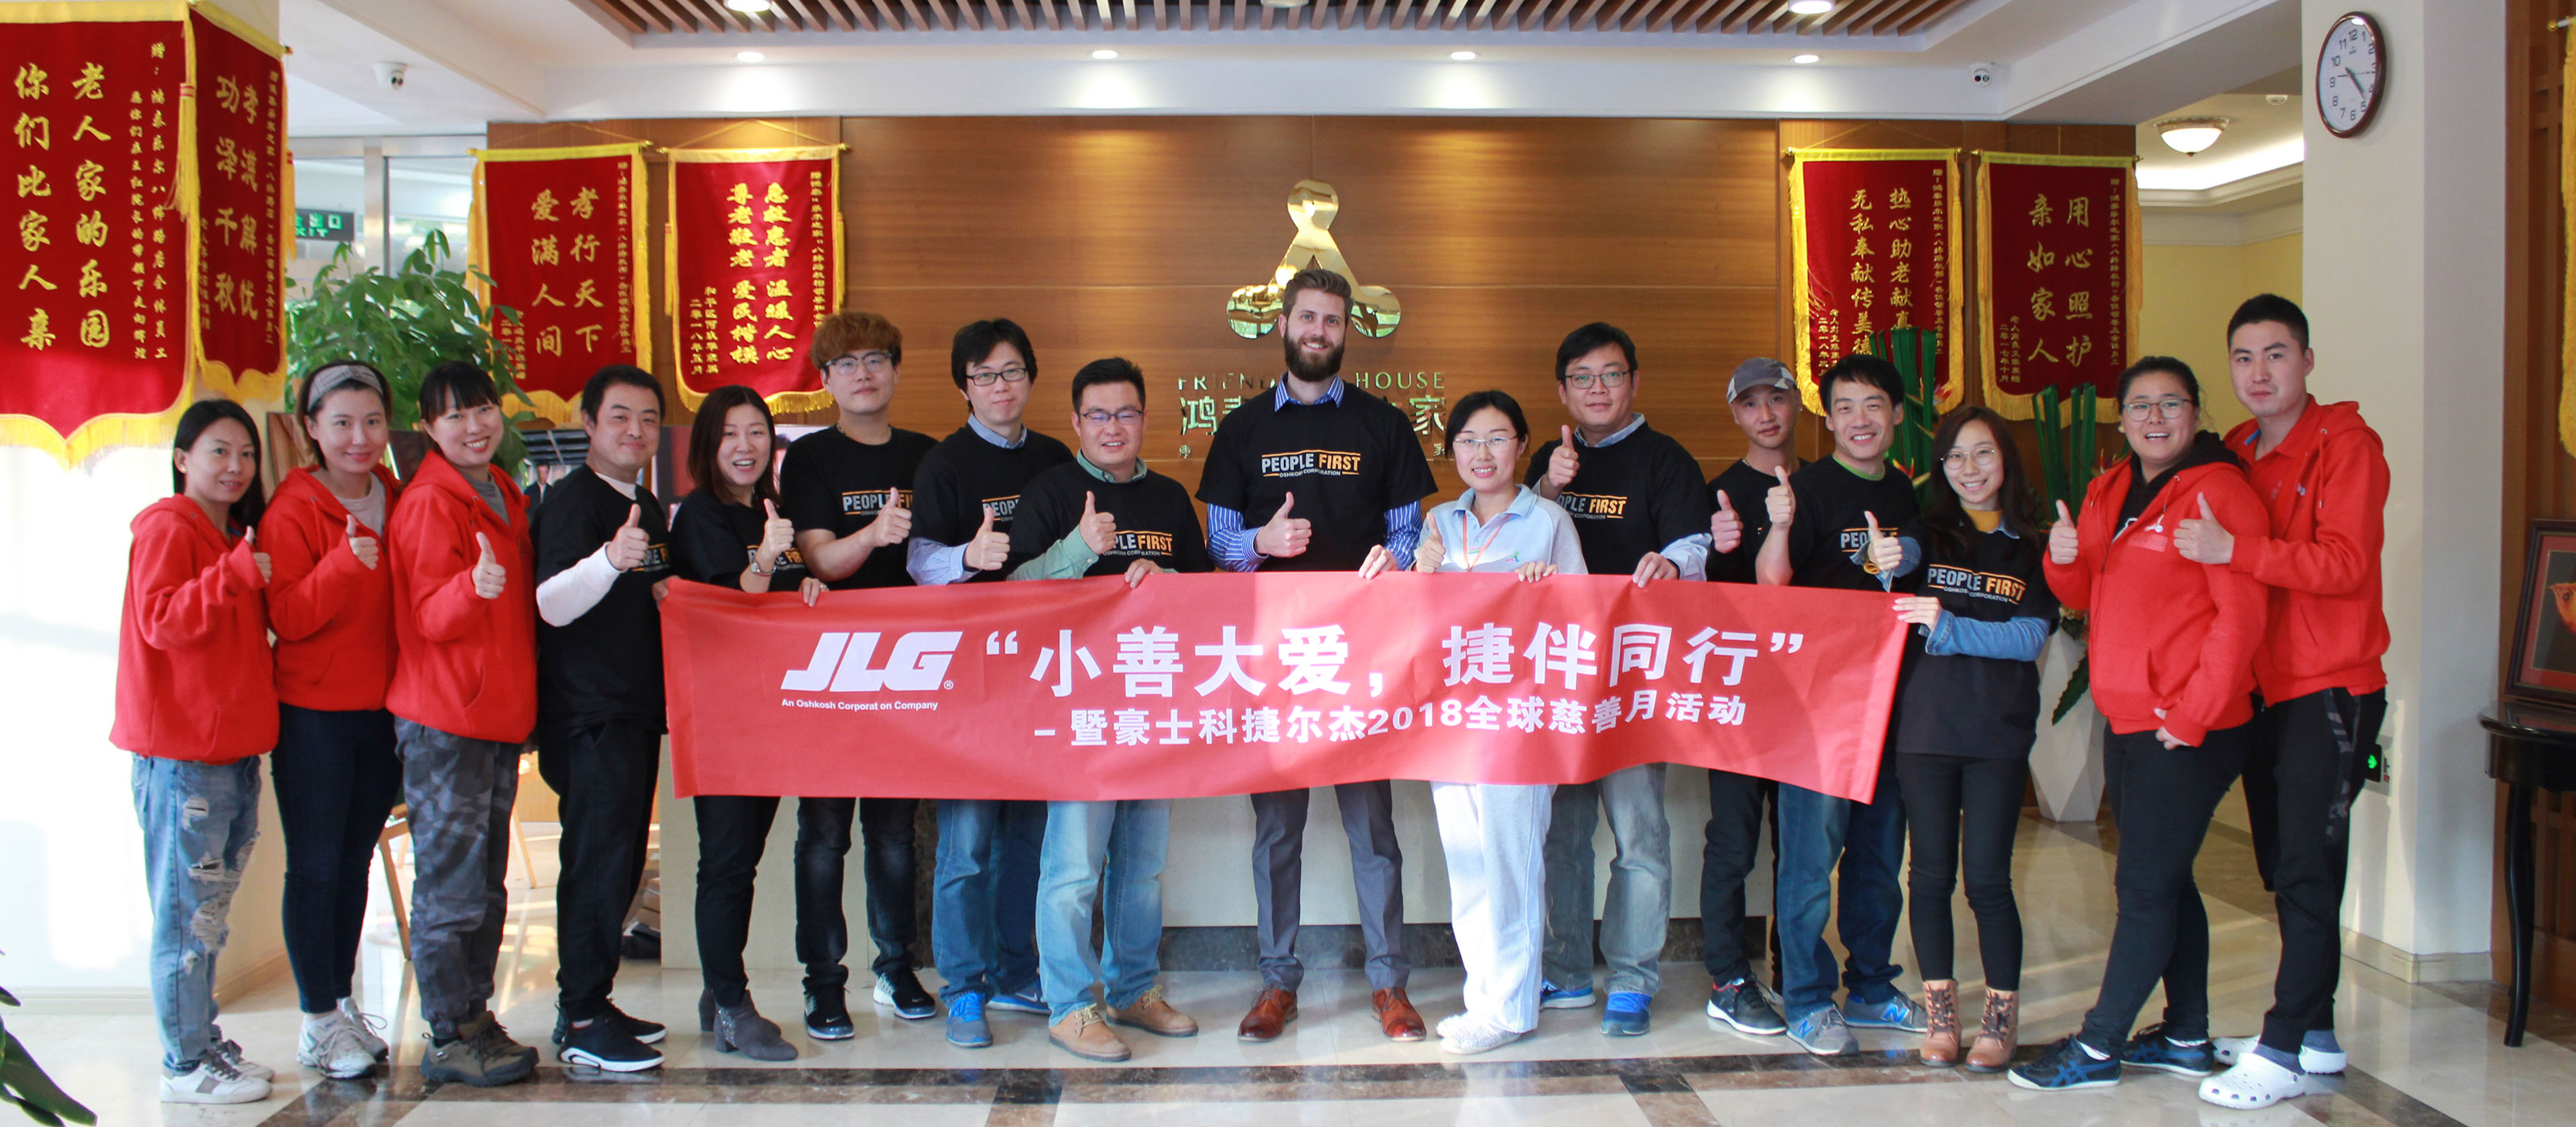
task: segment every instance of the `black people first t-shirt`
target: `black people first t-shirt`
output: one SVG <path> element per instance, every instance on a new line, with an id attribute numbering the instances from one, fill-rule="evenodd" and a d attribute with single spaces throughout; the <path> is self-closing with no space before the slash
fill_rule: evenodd
<path id="1" fill-rule="evenodd" d="M 939 442 L 922 460 L 915 475 L 914 535 L 935 543 L 958 546 L 973 538 L 982 521 L 985 505 L 993 506 L 995 530 L 1008 535 L 1026 484 L 1041 471 L 1070 462 L 1073 455 L 1062 442 L 1031 430 L 1016 449 L 996 446 L 967 425 Z M 1008 570 L 968 571 L 966 582 L 1004 579 Z"/>
<path id="2" fill-rule="evenodd" d="M 1907 671 L 1897 700 L 1891 751 L 1987 758 L 2018 758 L 2032 748 L 2040 706 L 2037 662 L 1960 655 L 1928 656 L 1923 651 L 1926 639 L 1913 627 L 1907 628 Z M 1918 594 L 1937 598 L 1948 615 L 1978 622 L 2001 622 L 2020 617 L 2037 617 L 2055 626 L 2059 607 L 2041 572 L 2044 532 L 2031 531 L 2019 539 L 2001 530 L 1972 534 L 1968 552 L 1955 552 L 1917 521 L 1909 522 L 1900 535 L 1913 538 L 1924 553 Z"/>
<path id="3" fill-rule="evenodd" d="M 1588 570 L 1595 574 L 1631 574 L 1646 553 L 1657 552 L 1681 537 L 1709 532 L 1712 503 L 1695 459 L 1675 440 L 1641 423 L 1635 431 L 1604 448 L 1577 443 L 1578 471 L 1556 502 L 1572 519 Z M 1553 439 L 1532 453 L 1525 483 L 1534 489 L 1547 474 L 1551 457 L 1561 442 Z"/>
<path id="4" fill-rule="evenodd" d="M 1181 572 L 1205 572 L 1213 569 L 1195 508 L 1186 490 L 1171 478 L 1148 471 L 1126 482 L 1107 482 L 1091 474 L 1076 462 L 1045 470 L 1027 483 L 1012 531 L 1011 560 L 1006 572 L 1045 552 L 1076 528 L 1088 493 L 1096 511 L 1111 513 L 1117 534 L 1114 546 L 1085 572 L 1086 576 L 1121 575 L 1138 559 L 1148 559 L 1165 568 Z"/>
<path id="5" fill-rule="evenodd" d="M 609 543 L 633 512 L 651 544 L 642 563 L 619 574 L 605 595 L 585 613 L 561 627 L 539 620 L 539 705 L 543 728 L 559 731 L 619 718 L 661 725 L 665 717 L 658 608 L 651 586 L 672 574 L 664 508 L 649 490 L 639 487 L 631 499 L 583 465 L 553 484 L 530 518 L 537 559 L 535 581 L 539 586 Z"/>
<path id="6" fill-rule="evenodd" d="M 678 577 L 697 582 L 736 587 L 762 541 L 766 516 L 761 509 L 724 500 L 703 488 L 687 497 L 671 516 L 671 540 L 674 571 Z M 791 546 L 768 578 L 767 592 L 796 591 L 807 574 L 799 550 Z"/>
<path id="7" fill-rule="evenodd" d="M 790 519 L 800 533 L 819 529 L 843 538 L 870 524 L 885 503 L 888 488 L 894 488 L 907 508 L 912 505 L 912 490 L 917 468 L 936 442 L 919 433 L 894 428 L 888 442 L 878 445 L 861 444 L 835 427 L 812 433 L 790 445 L 781 470 L 782 515 Z M 874 551 L 854 574 L 828 584 L 836 590 L 913 585 L 906 568 L 906 544 L 898 543 Z"/>
<path id="8" fill-rule="evenodd" d="M 1743 525 L 1743 538 L 1737 550 L 1730 553 L 1711 552 L 1706 578 L 1715 581 L 1751 584 L 1758 582 L 1755 566 L 1756 556 L 1770 529 L 1767 500 L 1769 491 L 1778 485 L 1778 479 L 1739 460 L 1711 481 L 1710 500 L 1713 514 L 1717 494 L 1723 493 Z M 1801 467 L 1793 462 L 1790 470 L 1793 474 Z"/>
<path id="9" fill-rule="evenodd" d="M 1911 481 L 1891 467 L 1877 481 L 1861 477 L 1830 456 L 1803 467 L 1790 477 L 1796 504 L 1795 519 L 1788 532 L 1793 585 L 1878 592 L 1884 590 L 1874 568 L 1852 562 L 1851 555 L 1865 548 L 1868 524 L 1864 514 L 1874 514 L 1882 533 L 1893 536 L 1901 525 L 1917 516 L 1918 505 Z M 1895 589 L 1910 589 L 1911 579 L 1899 580 Z"/>
<path id="10" fill-rule="evenodd" d="M 1357 569 L 1371 547 L 1385 542 L 1386 512 L 1428 497 L 1434 487 L 1426 458 L 1404 413 L 1384 401 L 1346 382 L 1340 401 L 1274 406 L 1275 391 L 1263 393 L 1240 405 L 1220 422 L 1212 442 L 1196 498 L 1240 513 L 1247 533 L 1267 523 L 1290 495 L 1296 498 L 1289 517 L 1311 521 L 1311 537 L 1304 554 L 1263 560 L 1263 571 L 1328 571 Z"/>

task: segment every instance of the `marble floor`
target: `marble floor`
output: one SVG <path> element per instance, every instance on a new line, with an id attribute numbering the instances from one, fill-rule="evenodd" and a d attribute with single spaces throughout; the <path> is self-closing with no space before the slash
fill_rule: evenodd
<path id="1" fill-rule="evenodd" d="M 1783 1040 L 1742 1037 L 1700 1014 L 1707 976 L 1694 964 L 1667 964 L 1650 1035 L 1613 1041 L 1597 1032 L 1598 1011 L 1547 1011 L 1538 1035 L 1482 1058 L 1448 1058 L 1432 1044 L 1391 1045 L 1376 1032 L 1358 971 L 1312 971 L 1301 994 L 1302 1016 L 1277 1043 L 1247 1046 L 1230 1035 L 1254 984 L 1242 973 L 1174 973 L 1169 997 L 1209 1031 L 1194 1039 L 1162 1040 L 1131 1032 L 1133 1062 L 1095 1066 L 1051 1048 L 1036 1016 L 994 1014 L 995 1047 L 971 1052 L 946 1045 L 939 1021 L 906 1022 L 862 1006 L 857 1039 L 828 1045 L 793 1036 L 806 1055 L 792 1064 L 760 1065 L 715 1052 L 693 1028 L 696 974 L 630 961 L 616 991 L 628 1011 L 673 1023 L 664 1070 L 622 1077 L 546 1064 L 532 1083 L 494 1090 L 422 1086 L 414 1069 L 421 1037 L 400 958 L 386 938 L 363 953 L 365 1008 L 392 1016 L 397 1065 L 389 1077 L 337 1082 L 291 1067 L 297 1018 L 291 987 L 282 980 L 227 1008 L 226 1032 L 281 1072 L 270 1102 L 227 1108 L 170 1107 L 155 1100 L 157 1048 L 150 1018 L 12 1012 L 8 1023 L 61 1083 L 108 1122 L 294 1127 L 510 1123 L 542 1127 L 781 1127 L 858 1120 L 895 1127 L 1138 1127 L 1243 1123 L 1362 1127 L 1398 1123 L 1855 1127 L 1978 1124 L 2060 1127 L 2196 1124 L 2512 1125 L 2576 1123 L 2576 1016 L 2541 1005 L 2524 1048 L 2501 1047 L 2501 992 L 2483 984 L 2410 985 L 2347 961 L 2337 1020 L 2353 1066 L 2344 1077 L 2311 1081 L 2310 1094 L 2261 1113 L 2229 1112 L 2200 1103 L 2186 1080 L 2137 1072 L 2117 1088 L 2072 1094 L 2027 1093 L 1996 1077 L 1924 1069 L 1911 1062 L 1911 1036 L 1863 1030 L 1861 1057 L 1809 1058 Z M 2024 1039 L 2038 1044 L 2072 1029 L 2091 1000 L 2109 927 L 2111 860 L 2100 830 L 2026 820 L 2015 867 L 2027 932 Z M 2243 831 L 2222 818 L 2199 865 L 2212 925 L 2218 1031 L 2252 1033 L 2267 1002 L 2277 939 Z M 551 894 L 542 888 L 517 915 L 496 1009 L 523 1041 L 542 1042 L 552 1024 Z M 1416 971 L 1411 994 L 1431 1018 L 1456 1010 L 1460 978 L 1453 968 Z M 793 973 L 756 974 L 753 993 L 779 1018 L 794 1014 L 798 993 Z M 1960 950 L 1973 951 L 1973 925 L 1959 905 Z M 1962 1009 L 1974 1013 L 1980 985 L 1968 982 Z"/>

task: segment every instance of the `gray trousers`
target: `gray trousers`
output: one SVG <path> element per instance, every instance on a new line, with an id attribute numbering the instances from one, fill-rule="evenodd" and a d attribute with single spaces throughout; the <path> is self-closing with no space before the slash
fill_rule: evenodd
<path id="1" fill-rule="evenodd" d="M 1336 785 L 1335 792 L 1351 853 L 1354 881 L 1367 959 L 1366 970 L 1372 989 L 1404 988 L 1411 968 L 1402 951 L 1401 853 L 1392 822 L 1391 784 L 1382 781 Z M 1250 795 L 1256 819 L 1252 864 L 1257 902 L 1259 965 L 1265 986 L 1296 991 L 1302 980 L 1302 964 L 1293 951 L 1301 914 L 1303 840 L 1311 793 L 1302 789 Z"/>
<path id="2" fill-rule="evenodd" d="M 1610 969 L 1608 992 L 1654 994 L 1661 983 L 1658 962 L 1666 937 L 1672 897 L 1670 838 L 1665 802 L 1666 764 L 1656 763 L 1621 769 L 1593 783 L 1556 787 L 1545 849 L 1548 921 L 1544 968 L 1548 981 L 1563 988 L 1589 988 L 1592 980 L 1595 865 L 1593 842 L 1601 811 L 1607 810 L 1615 845 L 1608 890 L 1600 918 L 1600 953 Z"/>
<path id="3" fill-rule="evenodd" d="M 511 839 L 510 818 L 518 787 L 518 761 L 524 745 L 472 739 L 398 719 L 396 733 L 415 862 L 410 922 L 412 963 L 421 996 L 423 1016 L 435 1038 L 454 1038 L 457 1026 L 485 1008 L 494 991 L 494 979 L 507 911 L 506 871 Z"/>

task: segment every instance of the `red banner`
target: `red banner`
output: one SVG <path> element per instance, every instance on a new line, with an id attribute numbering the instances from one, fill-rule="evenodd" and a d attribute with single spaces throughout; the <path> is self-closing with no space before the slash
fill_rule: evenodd
<path id="1" fill-rule="evenodd" d="M 194 153 L 197 187 L 192 275 L 197 294 L 195 330 L 197 370 L 209 385 L 241 399 L 276 395 L 284 380 L 283 281 L 292 204 L 286 178 L 283 69 L 276 45 L 227 29 L 197 8 L 190 15 L 194 100 Z"/>
<path id="2" fill-rule="evenodd" d="M 802 411 L 830 405 L 818 371 L 803 354 L 813 327 L 840 306 L 842 291 L 842 223 L 838 207 L 838 146 L 758 150 L 671 150 L 667 244 L 668 308 L 675 326 L 681 399 L 693 409 L 708 391 L 731 383 L 759 390 L 775 411 Z"/>
<path id="3" fill-rule="evenodd" d="M 498 343 L 512 350 L 519 366 L 518 383 L 540 416 L 559 425 L 576 421 L 581 388 L 600 367 L 617 363 L 649 368 L 648 308 L 645 296 L 643 240 L 644 187 L 641 143 L 569 148 L 477 151 L 472 249 L 473 262 L 491 278 L 490 302 L 517 311 L 518 322 L 495 316 L 493 330 Z"/>
<path id="4" fill-rule="evenodd" d="M 682 582 L 660 606 L 676 793 L 1079 800 L 1216 796 L 1388 778 L 1525 783 L 1587 781 L 1628 766 L 1655 761 L 1723 768 L 1867 802 L 1872 795 L 1902 652 L 1902 630 L 1883 595 L 1671 581 L 1640 589 L 1622 577 L 1556 577 L 1531 585 L 1500 575 L 1349 574 L 1157 575 L 1131 591 L 1121 578 L 827 593 L 814 609 L 795 598 Z"/>
<path id="5" fill-rule="evenodd" d="M 0 67 L 12 76 L 5 117 L 13 123 L 7 151 L 11 235 L 0 237 L 0 272 L 8 283 L 0 295 L 0 440 L 47 449 L 68 464 L 101 446 L 165 441 L 184 401 L 187 367 L 186 233 L 181 200 L 183 85 L 187 68 L 184 24 L 172 7 L 159 19 L 122 22 L 16 22 L 61 16 L 62 5 L 0 5 Z M 154 6 L 97 5 L 101 13 Z"/>
<path id="6" fill-rule="evenodd" d="M 2115 394 L 2118 375 L 2133 358 L 2140 294 L 2136 200 L 2131 157 L 2069 157 L 1984 153 L 1979 173 L 1979 251 L 1984 290 L 1985 401 L 2013 418 L 2030 418 L 2028 397 L 2049 386 L 2065 391 L 2091 382 L 2105 398 Z"/>
<path id="7" fill-rule="evenodd" d="M 1911 327 L 1937 331 L 1941 344 L 1932 375 L 1937 409 L 1945 411 L 1960 402 L 1964 391 L 1961 353 L 1960 208 L 1955 150 L 1809 150 L 1795 150 L 1790 174 L 1794 364 L 1808 410 L 1824 413 L 1815 377 L 1843 357 L 1867 350 L 1871 333 Z"/>

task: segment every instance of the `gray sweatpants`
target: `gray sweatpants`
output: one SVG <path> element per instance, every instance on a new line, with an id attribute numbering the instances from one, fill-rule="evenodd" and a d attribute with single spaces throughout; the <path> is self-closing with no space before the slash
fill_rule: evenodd
<path id="1" fill-rule="evenodd" d="M 1409 962 L 1402 951 L 1401 852 L 1392 822 L 1390 783 L 1382 781 L 1338 785 L 1334 788 L 1351 854 L 1353 875 L 1366 954 L 1366 970 L 1372 989 L 1402 988 L 1408 980 Z M 1302 981 L 1302 964 L 1293 951 L 1302 909 L 1302 849 L 1310 798 L 1308 789 L 1250 795 L 1256 818 L 1252 863 L 1256 895 L 1259 965 L 1265 986 L 1296 990 Z"/>
<path id="2" fill-rule="evenodd" d="M 511 837 L 510 818 L 518 786 L 518 759 L 525 745 L 467 738 L 406 720 L 397 720 L 396 733 L 415 861 L 410 920 L 412 964 L 421 995 L 423 1016 L 436 1039 L 454 1038 L 457 1026 L 485 1008 L 494 991 L 494 979 L 507 910 L 506 873 Z"/>

